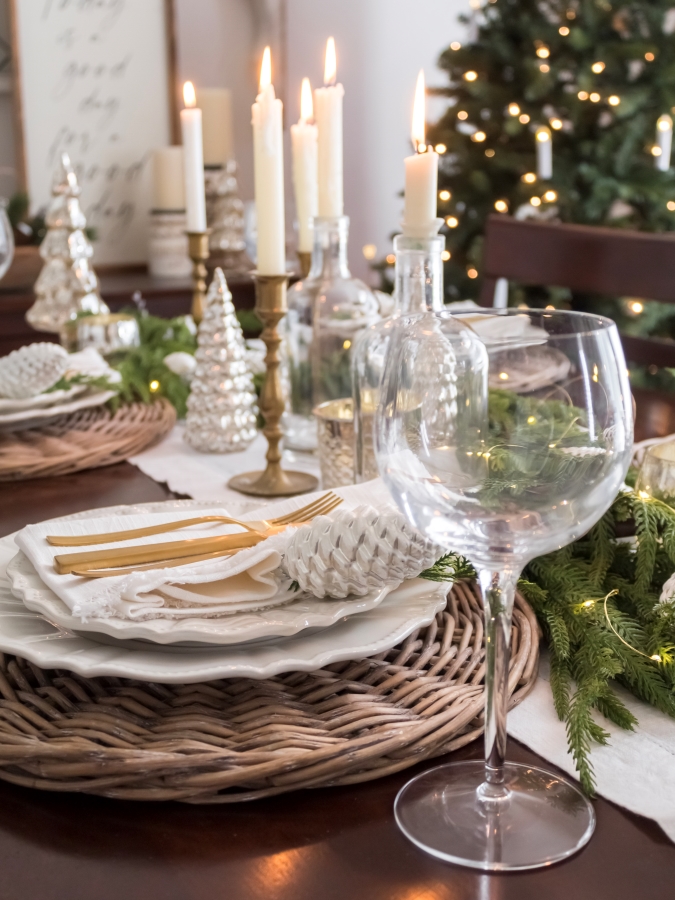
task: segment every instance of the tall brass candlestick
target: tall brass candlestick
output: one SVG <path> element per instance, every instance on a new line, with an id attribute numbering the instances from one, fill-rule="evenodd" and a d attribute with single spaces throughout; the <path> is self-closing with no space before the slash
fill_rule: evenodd
<path id="1" fill-rule="evenodd" d="M 228 483 L 229 487 L 245 494 L 270 497 L 295 495 L 313 490 L 318 487 L 318 480 L 310 474 L 283 470 L 281 466 L 281 451 L 279 445 L 283 435 L 280 423 L 284 408 L 284 402 L 279 367 L 279 348 L 281 341 L 277 326 L 287 311 L 286 293 L 287 275 L 258 275 L 256 277 L 256 299 L 255 312 L 263 324 L 261 337 L 267 348 L 266 362 L 266 375 L 261 394 L 259 406 L 265 421 L 263 432 L 268 441 L 267 466 L 265 470 L 241 474 L 234 477 Z"/>
<path id="2" fill-rule="evenodd" d="M 306 279 L 311 268 L 312 257 L 312 253 L 307 251 L 297 251 L 298 260 L 299 262 L 301 279 Z"/>
<path id="3" fill-rule="evenodd" d="M 192 276 L 193 282 L 193 296 L 191 312 L 196 325 L 200 323 L 203 316 L 205 298 L 207 287 L 206 281 L 207 273 L 205 262 L 209 257 L 209 244 L 210 228 L 202 232 L 187 232 L 188 238 L 188 252 L 193 264 Z"/>

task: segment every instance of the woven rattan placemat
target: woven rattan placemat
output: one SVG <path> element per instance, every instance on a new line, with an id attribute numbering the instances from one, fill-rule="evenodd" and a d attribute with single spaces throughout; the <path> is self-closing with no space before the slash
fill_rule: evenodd
<path id="1" fill-rule="evenodd" d="M 474 586 L 467 583 L 453 587 L 446 607 L 428 627 L 417 631 L 391 650 L 367 659 L 336 664 L 312 673 L 289 673 L 266 680 L 230 679 L 190 685 L 157 685 L 116 678 L 87 679 L 66 671 L 45 671 L 20 658 L 5 656 L 0 661 L 0 778 L 20 785 L 54 791 L 76 791 L 132 800 L 177 800 L 196 803 L 223 803 L 250 800 L 302 788 L 355 783 L 382 777 L 467 744 L 482 733 L 483 689 L 485 649 L 482 604 Z M 535 615 L 522 597 L 518 595 L 514 615 L 509 685 L 511 707 L 529 692 L 537 677 L 539 633 Z"/>
<path id="2" fill-rule="evenodd" d="M 53 419 L 39 428 L 0 433 L 0 481 L 11 481 L 67 474 L 85 469 L 100 467 L 123 461 L 162 439 L 171 430 L 176 420 L 175 410 L 167 400 L 160 398 L 151 404 L 135 403 L 121 406 L 113 415 L 105 406 L 89 408 Z"/>

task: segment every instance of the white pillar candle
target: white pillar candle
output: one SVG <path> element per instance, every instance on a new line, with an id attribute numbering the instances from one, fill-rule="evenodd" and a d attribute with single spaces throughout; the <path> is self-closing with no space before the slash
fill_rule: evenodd
<path id="1" fill-rule="evenodd" d="M 546 126 L 541 126 L 535 131 L 535 136 L 537 160 L 537 174 L 540 180 L 548 180 L 552 178 L 553 172 L 552 137 L 551 130 Z"/>
<path id="2" fill-rule="evenodd" d="M 271 80 L 271 57 L 270 48 L 266 46 L 263 57 L 260 79 L 260 91 L 252 108 L 252 117 L 254 144 L 254 178 L 257 224 L 257 272 L 264 275 L 285 275 L 285 227 L 282 117 L 283 113 L 282 102 L 275 98 L 275 92 Z"/>
<path id="3" fill-rule="evenodd" d="M 185 196 L 183 146 L 171 146 L 157 149 L 153 152 L 152 161 L 153 187 L 153 209 L 165 211 L 181 211 L 185 209 Z"/>
<path id="4" fill-rule="evenodd" d="M 664 114 L 657 119 L 656 144 L 661 152 L 655 157 L 656 167 L 663 172 L 670 170 L 673 133 L 673 121 L 670 115 Z"/>
<path id="5" fill-rule="evenodd" d="M 308 78 L 303 78 L 301 93 L 301 114 L 299 122 L 290 128 L 291 134 L 293 161 L 293 175 L 298 223 L 298 251 L 303 252 L 311 252 L 313 247 L 313 220 L 318 214 L 318 140 L 317 127 L 313 122 L 313 107 L 311 86 Z"/>
<path id="6" fill-rule="evenodd" d="M 233 129 L 232 116 L 232 98 L 231 91 L 226 88 L 200 88 L 197 92 L 197 102 L 202 111 L 202 119 L 204 162 L 206 166 L 214 166 L 223 165 L 234 157 Z"/>
<path id="7" fill-rule="evenodd" d="M 343 189 L 343 105 L 344 89 L 342 85 L 337 83 L 335 42 L 331 36 L 327 41 L 324 77 L 324 87 L 315 90 L 315 114 L 318 131 L 318 168 L 319 190 L 318 207 L 320 217 L 335 217 L 342 216 L 344 212 Z"/>
<path id="8" fill-rule="evenodd" d="M 438 229 L 437 211 L 438 155 L 425 144 L 425 87 L 424 72 L 420 71 L 417 81 L 413 113 L 411 138 L 417 153 L 405 159 L 405 185 L 403 234 L 413 237 L 427 237 L 436 234 Z"/>
<path id="9" fill-rule="evenodd" d="M 180 114 L 184 153 L 185 191 L 187 232 L 202 232 L 206 230 L 206 221 L 202 132 L 202 114 L 200 109 L 196 108 L 196 98 L 193 85 L 189 81 L 184 84 L 184 100 L 186 108 L 182 110 Z"/>

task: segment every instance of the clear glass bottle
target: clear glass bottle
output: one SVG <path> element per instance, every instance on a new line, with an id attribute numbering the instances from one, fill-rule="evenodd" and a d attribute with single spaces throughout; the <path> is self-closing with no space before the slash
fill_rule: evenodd
<path id="1" fill-rule="evenodd" d="M 314 221 L 314 245 L 311 268 L 308 277 L 288 290 L 288 312 L 281 324 L 284 343 L 283 356 L 287 388 L 286 407 L 283 422 L 285 446 L 297 450 L 315 450 L 317 445 L 316 424 L 313 414 L 314 407 L 322 402 L 351 397 L 351 351 L 359 334 L 370 325 L 379 320 L 378 301 L 366 284 L 352 276 L 348 268 L 347 251 L 349 220 L 346 216 L 336 217 L 317 217 Z"/>
<path id="2" fill-rule="evenodd" d="M 445 247 L 445 238 L 439 234 L 426 239 L 399 235 L 394 240 L 395 262 L 394 309 L 389 317 L 369 327 L 360 337 L 354 349 L 352 371 L 355 444 L 355 482 L 360 483 L 378 476 L 373 447 L 373 417 L 378 405 L 380 387 L 389 340 L 397 319 L 402 315 L 443 308 L 443 269 L 442 254 Z"/>

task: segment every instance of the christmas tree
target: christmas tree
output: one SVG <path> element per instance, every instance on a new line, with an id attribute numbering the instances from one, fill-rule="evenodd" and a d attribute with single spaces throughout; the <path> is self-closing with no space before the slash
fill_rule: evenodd
<path id="1" fill-rule="evenodd" d="M 675 230 L 675 174 L 669 166 L 669 140 L 675 103 L 675 13 L 672 0 L 614 3 L 603 0 L 494 0 L 475 13 L 472 30 L 476 40 L 463 46 L 455 42 L 441 55 L 440 67 L 448 72 L 450 86 L 436 90 L 450 101 L 445 115 L 429 131 L 428 138 L 440 153 L 439 215 L 444 217 L 449 258 L 445 264 L 446 301 L 478 297 L 481 285 L 482 238 L 486 217 L 494 212 L 569 222 L 657 231 Z M 564 291 L 511 288 L 511 301 L 595 309 L 613 316 L 627 332 L 670 333 L 669 308 L 662 304 L 650 313 L 642 304 L 570 295 Z M 551 138 L 552 165 L 550 174 L 537 160 L 537 130 Z"/>
<path id="2" fill-rule="evenodd" d="M 52 190 L 52 198 L 45 218 L 47 232 L 40 246 L 40 254 L 45 262 L 35 284 L 36 301 L 25 315 L 30 325 L 39 331 L 60 332 L 64 324 L 81 313 L 97 314 L 110 312 L 100 295 L 98 279 L 90 262 L 94 250 L 85 233 L 86 219 L 79 203 L 80 189 L 68 155 L 63 152 Z"/>
<path id="3" fill-rule="evenodd" d="M 185 440 L 196 449 L 203 452 L 228 452 L 245 450 L 256 436 L 257 399 L 252 376 L 248 366 L 242 329 L 236 315 L 222 269 L 216 268 L 206 297 L 204 315 L 198 330 L 198 347 L 195 356 L 197 362 L 187 403 Z"/>

